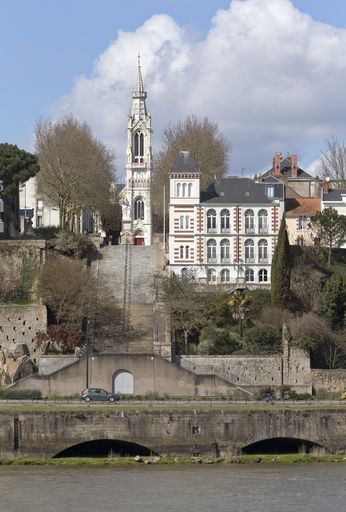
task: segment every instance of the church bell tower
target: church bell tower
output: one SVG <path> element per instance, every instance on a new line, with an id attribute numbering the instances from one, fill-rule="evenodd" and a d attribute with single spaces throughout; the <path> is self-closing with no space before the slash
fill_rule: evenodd
<path id="1" fill-rule="evenodd" d="M 122 210 L 122 229 L 120 237 L 122 244 L 127 243 L 138 245 L 152 245 L 152 239 L 151 184 L 152 172 L 151 121 L 151 117 L 148 113 L 146 102 L 147 93 L 144 90 L 140 61 L 140 57 L 138 54 L 138 63 L 136 87 L 132 94 L 132 107 L 128 120 L 126 162 L 126 176 L 125 187 L 123 191 Z"/>

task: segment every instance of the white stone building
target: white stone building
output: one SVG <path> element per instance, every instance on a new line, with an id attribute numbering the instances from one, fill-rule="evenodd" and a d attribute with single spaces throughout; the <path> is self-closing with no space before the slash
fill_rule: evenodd
<path id="1" fill-rule="evenodd" d="M 332 207 L 337 211 L 339 215 L 346 215 L 346 188 L 335 188 L 337 189 L 328 188 L 328 182 L 325 183 L 322 199 L 322 204 L 321 209 L 322 211 L 326 208 Z M 346 244 L 342 244 L 341 248 L 346 249 Z"/>
<path id="2" fill-rule="evenodd" d="M 30 227 L 37 228 L 51 226 L 59 226 L 59 209 L 50 205 L 47 200 L 44 200 L 37 192 L 36 177 L 33 177 L 19 187 L 20 211 L 20 216 L 21 232 L 24 233 Z"/>
<path id="3" fill-rule="evenodd" d="M 214 180 L 205 192 L 200 193 L 200 174 L 189 152 L 182 151 L 170 174 L 169 241 L 169 260 L 170 270 L 180 277 L 189 271 L 193 271 L 197 279 L 214 284 L 222 284 L 233 288 L 245 283 L 248 288 L 270 285 L 271 280 L 271 262 L 284 209 L 284 185 L 279 182 L 256 182 L 248 178 L 228 177 Z"/>
<path id="4" fill-rule="evenodd" d="M 128 133 L 126 159 L 126 171 L 125 186 L 120 193 L 122 208 L 122 228 L 120 238 L 122 243 L 129 243 L 137 245 L 152 245 L 152 239 L 151 182 L 152 175 L 151 118 L 148 112 L 146 104 L 146 100 L 147 94 L 144 90 L 140 62 L 138 57 L 137 81 L 135 90 L 132 94 L 133 99 L 131 112 L 128 119 Z"/>

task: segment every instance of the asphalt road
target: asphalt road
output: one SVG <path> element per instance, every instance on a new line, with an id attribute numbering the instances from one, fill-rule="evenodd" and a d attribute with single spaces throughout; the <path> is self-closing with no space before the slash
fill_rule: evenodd
<path id="1" fill-rule="evenodd" d="M 0 405 L 21 405 L 58 406 L 69 406 L 73 407 L 82 405 L 85 406 L 103 405 L 107 407 L 122 406 L 146 406 L 150 407 L 167 406 L 213 406 L 217 407 L 228 406 L 252 406 L 256 407 L 261 406 L 270 408 L 272 406 L 323 406 L 346 407 L 346 400 L 298 400 L 294 401 L 290 400 L 277 400 L 268 402 L 264 401 L 249 400 L 205 399 L 201 400 L 195 399 L 170 399 L 136 400 L 132 399 L 128 400 L 121 400 L 114 403 L 99 401 L 95 401 L 87 403 L 79 400 L 49 400 L 43 399 L 41 400 L 0 400 Z"/>

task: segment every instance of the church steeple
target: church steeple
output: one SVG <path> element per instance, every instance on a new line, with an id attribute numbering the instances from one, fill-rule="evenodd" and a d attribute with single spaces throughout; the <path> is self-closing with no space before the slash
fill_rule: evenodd
<path id="1" fill-rule="evenodd" d="M 146 104 L 146 100 L 147 94 L 144 89 L 142 76 L 141 69 L 140 58 L 140 54 L 138 54 L 138 61 L 137 74 L 136 89 L 133 91 L 132 96 L 133 99 L 131 115 L 136 118 L 141 119 L 148 115 Z"/>
<path id="2" fill-rule="evenodd" d="M 136 88 L 132 93 L 132 105 L 131 112 L 128 119 L 128 131 L 126 157 L 126 181 L 125 186 L 122 192 L 123 199 L 122 208 L 122 222 L 121 243 L 130 243 L 150 245 L 152 244 L 151 183 L 152 170 L 151 125 L 151 118 L 147 111 L 146 102 L 147 93 L 144 89 L 141 68 L 140 55 L 138 55 L 137 74 Z"/>

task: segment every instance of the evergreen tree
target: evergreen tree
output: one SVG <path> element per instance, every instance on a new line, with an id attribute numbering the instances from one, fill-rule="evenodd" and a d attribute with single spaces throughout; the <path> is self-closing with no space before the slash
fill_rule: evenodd
<path id="1" fill-rule="evenodd" d="M 321 313 L 325 316 L 329 323 L 331 328 L 337 328 L 343 326 L 345 312 L 346 292 L 345 286 L 342 277 L 334 273 L 327 282 L 321 295 Z"/>
<path id="2" fill-rule="evenodd" d="M 0 180 L 3 185 L 3 189 L 0 195 L 3 197 L 12 193 L 16 190 L 19 184 L 25 182 L 30 178 L 36 175 L 39 170 L 38 160 L 36 156 L 32 154 L 20 149 L 15 145 L 4 143 L 0 144 Z"/>
<path id="3" fill-rule="evenodd" d="M 278 236 L 277 245 L 276 245 L 272 261 L 271 272 L 271 300 L 273 306 L 280 307 L 287 307 L 290 296 L 290 281 L 291 267 L 289 259 L 289 244 L 286 226 L 285 215 L 283 215 Z"/>
<path id="4" fill-rule="evenodd" d="M 310 226 L 313 230 L 316 237 L 319 241 L 322 247 L 328 247 L 328 266 L 330 266 L 331 260 L 331 254 L 332 248 L 338 248 L 346 242 L 346 216 L 339 214 L 336 209 L 329 207 L 311 217 L 310 222 Z"/>

